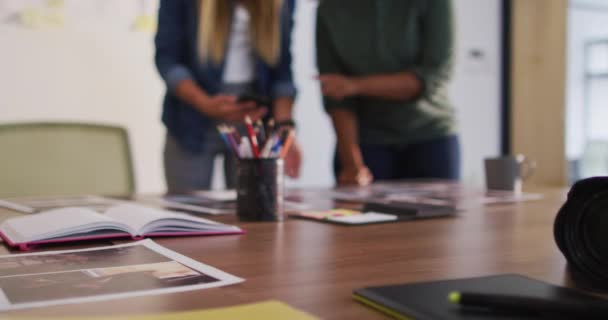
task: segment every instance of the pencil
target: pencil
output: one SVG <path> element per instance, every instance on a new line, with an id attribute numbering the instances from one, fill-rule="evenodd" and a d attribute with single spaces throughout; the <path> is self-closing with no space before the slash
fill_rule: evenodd
<path id="1" fill-rule="evenodd" d="M 580 318 L 600 318 L 604 319 L 608 318 L 608 302 L 604 302 L 591 299 L 588 301 L 577 301 L 561 299 L 547 299 L 532 297 L 498 294 L 489 294 L 465 292 L 451 292 L 448 297 L 449 302 L 465 306 L 488 309 L 488 311 L 499 313 L 510 312 L 542 313 L 559 314 Z"/>
<path id="2" fill-rule="evenodd" d="M 257 138 L 253 129 L 252 121 L 250 117 L 246 115 L 245 120 L 245 122 L 246 128 L 251 145 L 254 157 L 256 158 L 260 158 L 260 155 L 258 147 Z"/>

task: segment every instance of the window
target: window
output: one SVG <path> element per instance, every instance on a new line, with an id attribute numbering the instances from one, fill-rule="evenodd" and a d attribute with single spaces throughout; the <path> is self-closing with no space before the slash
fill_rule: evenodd
<path id="1" fill-rule="evenodd" d="M 579 179 L 599 175 L 608 175 L 608 30 L 605 23 L 608 19 L 608 5 L 602 2 L 593 3 L 588 0 L 571 0 L 569 11 L 568 68 L 567 139 L 566 151 L 570 166 L 570 181 L 574 182 Z"/>

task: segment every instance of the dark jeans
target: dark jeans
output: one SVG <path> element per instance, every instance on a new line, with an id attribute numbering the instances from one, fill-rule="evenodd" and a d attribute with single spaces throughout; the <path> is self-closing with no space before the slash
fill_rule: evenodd
<path id="1" fill-rule="evenodd" d="M 364 161 L 374 176 L 374 180 L 391 180 L 425 178 L 433 178 L 455 180 L 460 179 L 460 149 L 457 135 L 446 137 L 409 145 L 399 146 L 361 145 L 361 149 Z M 337 178 L 341 166 L 336 152 L 334 159 L 334 172 Z"/>

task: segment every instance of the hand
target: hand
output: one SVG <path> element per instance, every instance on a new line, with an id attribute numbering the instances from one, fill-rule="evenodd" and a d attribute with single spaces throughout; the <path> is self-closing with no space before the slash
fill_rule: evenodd
<path id="1" fill-rule="evenodd" d="M 365 186 L 370 184 L 373 180 L 373 176 L 370 171 L 367 167 L 363 165 L 364 166 L 352 167 L 347 167 L 343 168 L 339 174 L 338 179 L 338 185 L 341 186 L 350 185 Z"/>
<path id="2" fill-rule="evenodd" d="M 233 96 L 219 95 L 209 97 L 201 107 L 206 115 L 213 118 L 229 122 L 240 122 L 244 121 L 245 117 L 248 116 L 254 121 L 259 119 L 266 113 L 267 109 L 265 108 L 256 108 L 255 102 L 249 102 L 237 103 L 237 98 Z"/>
<path id="3" fill-rule="evenodd" d="M 285 172 L 287 176 L 294 179 L 299 177 L 302 159 L 301 149 L 298 142 L 294 139 L 285 157 Z"/>
<path id="4" fill-rule="evenodd" d="M 323 95 L 339 100 L 341 100 L 347 97 L 353 96 L 357 94 L 357 87 L 356 83 L 353 78 L 344 76 L 339 74 L 326 74 L 320 75 L 317 79 L 320 81 L 322 93 Z"/>

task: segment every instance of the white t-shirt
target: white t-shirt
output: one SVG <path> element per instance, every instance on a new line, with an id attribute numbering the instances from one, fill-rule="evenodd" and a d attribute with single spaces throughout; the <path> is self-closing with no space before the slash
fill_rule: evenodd
<path id="1" fill-rule="evenodd" d="M 232 23 L 230 37 L 228 41 L 223 78 L 223 82 L 228 84 L 241 83 L 249 83 L 254 80 L 255 64 L 254 54 L 252 42 L 250 35 L 250 14 L 241 4 L 237 4 L 235 10 Z"/>

